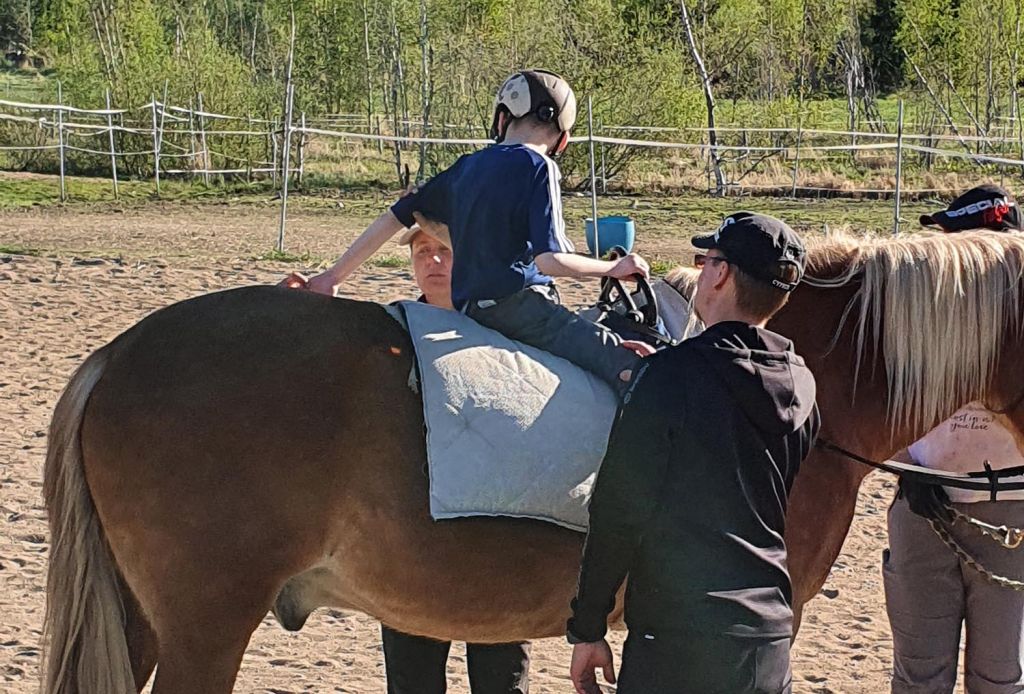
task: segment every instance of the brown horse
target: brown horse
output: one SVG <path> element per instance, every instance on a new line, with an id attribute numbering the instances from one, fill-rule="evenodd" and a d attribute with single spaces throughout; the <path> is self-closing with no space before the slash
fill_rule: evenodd
<path id="1" fill-rule="evenodd" d="M 362 611 L 406 632 L 476 642 L 527 639 L 561 634 L 575 584 L 582 537 L 550 523 L 479 518 L 434 523 L 429 516 L 422 409 L 408 382 L 413 357 L 409 337 L 378 305 L 257 286 L 203 296 L 158 311 L 86 359 L 57 405 L 50 432 L 44 491 L 50 516 L 52 547 L 48 592 L 45 692 L 119 694 L 139 689 L 156 667 L 155 694 L 229 693 L 251 634 L 270 608 L 287 628 L 298 628 L 315 607 L 329 605 Z M 1024 334 L 1021 321 L 1024 238 L 980 234 L 893 242 L 832 242 L 811 251 L 811 272 L 818 280 L 801 286 L 770 327 L 793 338 L 818 379 L 824 438 L 869 457 L 887 457 L 968 401 L 979 399 L 1005 414 L 1024 433 Z M 844 540 L 865 468 L 818 451 L 803 465 L 791 497 L 787 536 L 797 610 L 818 591 Z M 688 273 L 675 272 L 672 279 L 684 288 Z"/>

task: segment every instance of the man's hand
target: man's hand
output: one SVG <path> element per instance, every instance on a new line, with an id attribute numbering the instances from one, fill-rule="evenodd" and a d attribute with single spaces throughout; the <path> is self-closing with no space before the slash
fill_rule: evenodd
<path id="1" fill-rule="evenodd" d="M 613 267 L 607 272 L 607 276 L 622 280 L 626 280 L 632 278 L 637 275 L 641 276 L 645 279 L 649 279 L 649 265 L 642 257 L 637 254 L 631 253 L 616 261 Z"/>
<path id="2" fill-rule="evenodd" d="M 602 667 L 605 680 L 610 684 L 614 684 L 616 680 L 611 649 L 606 640 L 596 642 L 576 644 L 573 650 L 570 668 L 570 676 L 577 694 L 601 694 L 601 690 L 597 682 L 595 670 Z"/>
<path id="3" fill-rule="evenodd" d="M 326 273 L 322 273 L 307 280 L 305 287 L 307 290 L 333 297 L 337 295 L 338 284 L 330 274 Z"/>

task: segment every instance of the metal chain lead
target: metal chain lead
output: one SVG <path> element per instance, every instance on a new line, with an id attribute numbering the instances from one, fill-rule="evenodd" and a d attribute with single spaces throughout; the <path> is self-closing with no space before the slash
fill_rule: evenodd
<path id="1" fill-rule="evenodd" d="M 934 519 L 929 519 L 929 524 L 940 539 L 962 562 L 978 573 L 986 580 L 998 586 L 1020 592 L 1024 592 L 1024 582 L 995 574 L 985 568 L 966 551 L 953 537 L 947 528 Z M 1024 531 L 1018 528 L 1009 528 L 1005 526 L 996 527 L 982 522 L 948 506 L 946 508 L 953 514 L 953 523 L 960 521 L 975 528 L 980 532 L 990 537 L 1006 549 L 1012 550 L 1018 548 L 1024 538 Z"/>
<path id="2" fill-rule="evenodd" d="M 1007 549 L 1017 549 L 1024 540 L 1024 530 L 1004 525 L 996 526 L 983 522 L 949 506 L 945 507 L 951 512 L 954 518 L 954 522 L 959 521 L 976 528 L 983 534 L 993 539 Z"/>

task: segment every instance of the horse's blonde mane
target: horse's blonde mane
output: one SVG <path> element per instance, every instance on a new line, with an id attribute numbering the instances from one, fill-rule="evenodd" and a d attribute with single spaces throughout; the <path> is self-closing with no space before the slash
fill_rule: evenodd
<path id="1" fill-rule="evenodd" d="M 837 337 L 851 312 L 858 312 L 855 336 L 857 370 L 862 363 L 868 344 L 883 356 L 889 387 L 889 417 L 894 427 L 904 425 L 927 430 L 948 413 L 948 402 L 962 403 L 981 397 L 988 389 L 1006 331 L 1024 328 L 1021 318 L 1022 274 L 1024 270 L 1024 236 L 979 231 L 965 235 L 921 234 L 896 240 L 836 234 L 814 244 L 809 254 L 808 283 L 825 287 L 843 285 L 858 277 L 860 286 L 837 329 Z M 819 274 L 830 267 L 841 271 L 829 277 Z"/>
<path id="2" fill-rule="evenodd" d="M 856 280 L 860 285 L 836 328 L 835 339 L 839 338 L 847 320 L 856 314 L 855 342 L 857 371 L 861 368 L 868 346 L 883 357 L 889 388 L 889 417 L 893 427 L 909 425 L 923 431 L 935 425 L 948 411 L 949 402 L 963 403 L 982 397 L 991 382 L 1006 331 L 1024 329 L 1021 311 L 1024 306 L 1024 235 L 974 231 L 966 234 L 919 234 L 902 238 L 860 237 L 844 233 L 834 233 L 810 243 L 806 283 L 820 287 L 839 287 Z M 665 280 L 681 291 L 692 289 L 695 275 L 677 268 Z"/>

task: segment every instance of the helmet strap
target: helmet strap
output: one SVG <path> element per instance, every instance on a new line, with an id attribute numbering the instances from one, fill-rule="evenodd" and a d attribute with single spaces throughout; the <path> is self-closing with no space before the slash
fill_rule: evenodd
<path id="1" fill-rule="evenodd" d="M 562 154 L 567 147 L 569 139 L 569 133 L 562 130 L 554 147 L 549 150 L 549 156 L 556 157 Z"/>
<path id="2" fill-rule="evenodd" d="M 495 112 L 490 132 L 490 136 L 497 144 L 503 142 L 507 133 L 510 124 L 512 120 L 511 114 L 504 105 L 499 105 Z"/>

